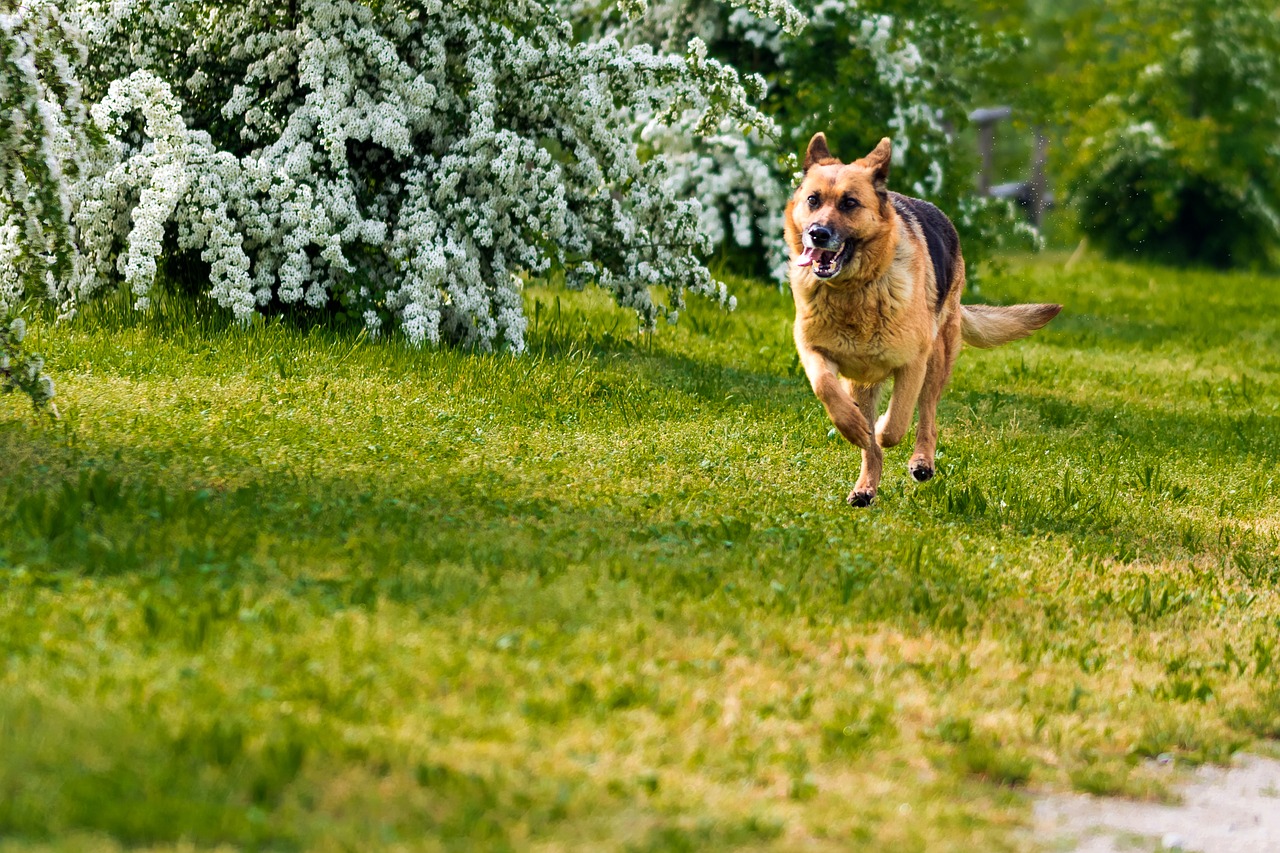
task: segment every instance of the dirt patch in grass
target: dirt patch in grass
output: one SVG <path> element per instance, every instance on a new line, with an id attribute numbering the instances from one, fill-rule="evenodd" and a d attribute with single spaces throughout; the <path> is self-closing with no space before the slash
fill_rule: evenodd
<path id="1" fill-rule="evenodd" d="M 1280 760 L 1251 755 L 1239 757 L 1231 768 L 1200 767 L 1177 789 L 1182 801 L 1177 805 L 1137 802 L 1087 795 L 1051 795 L 1038 800 L 1035 809 L 1037 835 L 1051 840 L 1048 849 L 1081 853 L 1110 853 L 1122 851 L 1182 850 L 1209 853 L 1263 853 L 1280 849 Z"/>

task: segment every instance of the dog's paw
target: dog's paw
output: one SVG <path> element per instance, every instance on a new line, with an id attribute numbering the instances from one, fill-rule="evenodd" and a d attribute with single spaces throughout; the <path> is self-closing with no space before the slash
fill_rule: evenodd
<path id="1" fill-rule="evenodd" d="M 865 491 L 853 490 L 846 500 L 851 507 L 860 508 L 870 506 L 874 500 L 875 496 L 875 491 Z"/>
<path id="2" fill-rule="evenodd" d="M 922 460 L 912 460 L 908 466 L 911 477 L 917 482 L 924 482 L 930 479 L 934 476 L 934 468 L 928 463 Z"/>

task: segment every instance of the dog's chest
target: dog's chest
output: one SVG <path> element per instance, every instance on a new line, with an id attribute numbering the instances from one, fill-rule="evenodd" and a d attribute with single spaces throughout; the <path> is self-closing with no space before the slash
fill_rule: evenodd
<path id="1" fill-rule="evenodd" d="M 867 285 L 848 287 L 819 287 L 806 293 L 799 289 L 795 291 L 797 312 L 797 342 L 822 352 L 836 362 L 842 375 L 864 384 L 873 384 L 883 380 L 894 370 L 915 359 L 923 346 L 927 346 L 932 329 L 920 328 L 910 280 L 895 280 L 890 276 L 883 281 Z"/>

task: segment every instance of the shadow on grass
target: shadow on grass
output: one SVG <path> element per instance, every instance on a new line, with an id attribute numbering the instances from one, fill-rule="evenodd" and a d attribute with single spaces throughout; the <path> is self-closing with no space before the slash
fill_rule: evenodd
<path id="1" fill-rule="evenodd" d="M 1052 533 L 1077 550 L 1108 557 L 1173 559 L 1246 550 L 1269 566 L 1265 543 L 1234 532 L 1222 543 L 1223 524 L 1183 514 L 1206 494 L 1157 461 L 1185 451 L 1188 434 L 1233 442 L 1234 432 L 1208 418 L 1152 433 L 1147 412 L 1094 408 L 1051 428 L 1055 445 L 1071 441 L 1061 435 L 1106 414 L 1116 426 L 1094 446 L 1100 453 L 1139 450 L 1133 467 L 1088 468 L 1089 454 L 1056 460 L 1052 469 L 945 460 L 938 477 L 862 513 L 834 504 L 807 520 L 796 509 L 813 504 L 804 482 L 759 482 L 746 494 L 730 489 L 704 513 L 657 491 L 624 492 L 589 481 L 566 493 L 555 470 L 512 471 L 504 461 L 473 457 L 426 471 L 409 484 L 286 471 L 250 471 L 232 488 L 143 456 L 129 448 L 97 448 L 93 457 L 84 456 L 56 429 L 32 430 L 17 424 L 0 425 L 0 475 L 7 484 L 0 523 L 19 534 L 0 548 L 0 562 L 36 568 L 54 580 L 67 574 L 107 577 L 136 573 L 289 583 L 336 603 L 387 600 L 453 612 L 512 574 L 549 582 L 570 566 L 597 565 L 617 578 L 644 576 L 651 593 L 714 595 L 722 573 L 740 574 L 743 566 L 784 564 L 795 578 L 827 571 L 842 555 L 883 546 L 895 553 L 960 519 L 996 534 L 1011 528 L 1037 538 Z M 1055 398 L 1013 394 L 1013 409 L 1060 418 Z M 1262 426 L 1280 431 L 1279 420 L 1270 416 Z M 43 467 L 33 486 L 28 471 Z"/>
<path id="2" fill-rule="evenodd" d="M 955 393 L 949 402 L 967 405 L 974 413 L 981 428 L 984 414 L 991 428 L 1005 424 L 1012 415 L 1035 414 L 1038 425 L 1051 431 L 1065 443 L 1083 445 L 1082 450 L 1120 446 L 1135 448 L 1157 457 L 1199 456 L 1207 459 L 1220 458 L 1234 464 L 1248 459 L 1260 466 L 1274 467 L 1280 460 L 1280 414 L 1242 402 L 1228 409 L 1206 411 L 1207 406 L 1172 406 L 1145 402 L 1096 404 L 1064 399 L 1060 395 L 1002 391 L 997 389 L 986 392 L 967 391 Z M 1070 435 L 1076 436 L 1074 443 L 1066 437 Z"/>
<path id="3" fill-rule="evenodd" d="M 633 420 L 662 420 L 663 396 L 673 391 L 690 398 L 689 408 L 700 410 L 743 410 L 771 416 L 783 411 L 797 418 L 812 414 L 817 406 L 802 377 L 746 366 L 725 366 L 726 339 L 751 332 L 751 342 L 781 349 L 791 346 L 778 329 L 764 328 L 726 314 L 693 311 L 684 319 L 692 329 L 668 332 L 656 345 L 649 338 L 619 331 L 632 318 L 606 301 L 572 293 L 573 306 L 563 307 L 558 293 L 543 290 L 535 299 L 535 306 L 554 296 L 557 307 L 533 310 L 526 361 L 580 362 L 594 378 L 591 388 L 544 388 L 544 396 L 578 395 L 572 411 L 610 418 L 621 412 Z M 1127 442 L 1154 459 L 1187 453 L 1190 447 L 1207 454 L 1255 459 L 1260 466 L 1273 466 L 1280 457 L 1280 417 L 1257 410 L 1240 411 L 1223 417 L 1132 405 L 1081 405 L 1053 396 L 993 391 L 989 394 L 970 392 L 958 398 L 977 408 L 998 396 L 1005 410 L 1031 414 L 1063 444 L 1080 446 L 1083 458 L 1094 448 L 1109 448 Z M 989 516 L 993 524 L 1007 524 L 1010 515 L 990 512 L 1002 502 L 1028 504 L 1027 493 L 1039 502 L 1039 508 L 1017 515 L 1024 530 L 1076 537 L 1104 535 L 1119 554 L 1130 554 L 1155 542 L 1179 548 L 1196 543 L 1183 524 L 1162 514 L 1157 518 L 1135 518 L 1117 506 L 1122 483 L 1084 476 L 1072 481 L 1055 469 L 1052 490 L 1023 487 L 1045 478 L 1045 472 L 1013 472 L 997 483 L 937 481 L 932 488 L 936 498 L 911 502 L 937 518 Z M 122 296 L 102 303 L 83 321 L 121 328 L 139 327 L 157 335 L 215 340 L 235 325 L 224 312 L 211 311 L 196 299 L 168 296 L 149 314 L 134 313 Z M 394 340 L 381 344 L 391 357 L 408 355 L 404 361 L 390 360 L 370 376 L 371 381 L 394 381 L 396 369 L 430 369 L 438 373 L 501 356 L 415 351 Z M 288 337 L 315 336 L 338 348 L 358 343 L 362 334 L 338 323 L 302 331 L 297 317 L 274 320 Z M 473 392 L 486 405 L 505 406 L 524 389 L 479 385 Z M 528 417 L 556 422 L 560 399 L 543 407 L 529 406 Z M 367 493 L 362 484 L 343 484 L 330 490 L 337 496 Z M 494 495 L 519 494 L 520 482 L 492 484 Z M 357 513 L 343 515 L 349 525 L 370 509 L 359 505 Z M 774 293 L 761 294 L 760 302 L 783 302 Z M 981 513 L 979 492 L 993 496 Z M 635 516 L 601 523 L 635 524 Z M 148 513 L 171 512 L 158 505 L 148 507 Z M 127 481 L 132 473 L 124 464 L 119 475 Z M 439 487 L 443 493 L 455 485 L 448 481 Z M 850 468 L 856 464 L 856 453 L 850 450 Z M 131 560 L 127 547 L 120 559 Z M 83 497 L 88 484 L 74 493 Z"/>

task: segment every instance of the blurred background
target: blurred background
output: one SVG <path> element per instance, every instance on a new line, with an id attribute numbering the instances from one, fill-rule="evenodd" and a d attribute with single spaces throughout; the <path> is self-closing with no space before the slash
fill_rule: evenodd
<path id="1" fill-rule="evenodd" d="M 1277 202 L 1280 196 L 1276 167 L 1280 144 L 1280 12 L 1273 2 L 1177 2 L 1068 0 L 1063 2 L 1034 1 L 1003 11 L 993 2 L 982 15 L 982 25 L 1010 38 L 1012 46 L 976 82 L 974 94 L 1014 107 L 1008 134 L 1001 135 L 997 163 L 1001 180 L 1012 180 L 1032 157 L 1026 149 L 1036 127 L 1048 136 L 1048 175 L 1061 205 L 1046 221 L 1046 239 L 1066 245 L 1081 236 L 1113 256 L 1136 255 L 1171 263 L 1194 263 L 1220 267 L 1274 268 L 1278 259 Z"/>

